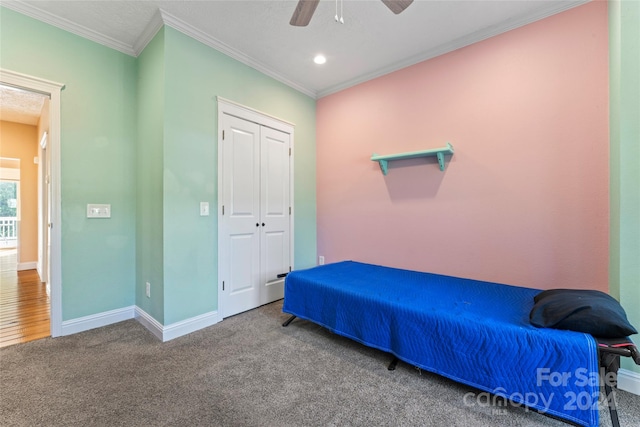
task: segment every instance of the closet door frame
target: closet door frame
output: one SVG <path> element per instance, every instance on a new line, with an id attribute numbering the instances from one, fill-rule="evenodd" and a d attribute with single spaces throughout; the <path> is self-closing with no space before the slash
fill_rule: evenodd
<path id="1" fill-rule="evenodd" d="M 294 124 L 276 117 L 218 96 L 216 97 L 218 110 L 217 127 L 218 158 L 217 163 L 218 190 L 217 199 L 217 240 L 218 254 L 217 258 L 218 282 L 218 306 L 217 311 L 220 315 L 222 320 L 223 307 L 225 303 L 223 295 L 223 283 L 226 273 L 224 263 L 220 259 L 224 260 L 224 233 L 223 208 L 224 203 L 223 174 L 223 124 L 225 115 L 235 117 L 286 133 L 290 136 L 290 145 L 291 153 L 289 157 L 289 202 L 291 207 L 289 236 L 290 258 L 290 266 L 294 266 L 294 220 L 295 216 L 294 201 Z"/>

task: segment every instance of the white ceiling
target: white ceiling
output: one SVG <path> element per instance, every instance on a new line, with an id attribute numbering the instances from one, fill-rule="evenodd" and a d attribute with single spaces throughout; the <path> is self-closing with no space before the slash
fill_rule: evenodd
<path id="1" fill-rule="evenodd" d="M 344 0 L 343 7 L 344 24 L 335 23 L 336 0 L 322 0 L 308 27 L 292 27 L 289 22 L 297 0 L 209 1 L 182 0 L 164 1 L 149 0 L 125 1 L 68 0 L 64 1 L 3 0 L 2 5 L 136 57 L 163 23 L 179 30 L 315 98 L 321 97 L 362 82 L 546 17 L 586 2 L 579 0 L 416 0 L 401 15 L 394 15 L 380 0 Z M 329 60 L 322 66 L 314 65 L 312 58 L 322 52 Z"/>
<path id="2" fill-rule="evenodd" d="M 41 94 L 35 93 L 0 85 L 0 120 L 11 122 L 21 123 L 29 125 L 37 125 L 44 105 L 45 96 Z"/>

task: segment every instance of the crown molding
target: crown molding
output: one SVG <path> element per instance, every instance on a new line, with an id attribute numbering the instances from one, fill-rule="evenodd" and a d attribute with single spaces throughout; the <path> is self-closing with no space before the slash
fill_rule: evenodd
<path id="1" fill-rule="evenodd" d="M 254 59 L 240 51 L 233 48 L 221 41 L 209 35 L 161 9 L 160 11 L 164 24 L 238 61 L 266 75 L 271 77 L 292 88 L 304 94 L 316 99 L 317 95 L 316 91 L 309 89 L 273 70 L 266 65 Z"/>
<path id="2" fill-rule="evenodd" d="M 453 51 L 487 39 L 534 22 L 554 15 L 589 2 L 591 0 L 572 0 L 540 9 L 532 13 L 509 20 L 493 26 L 488 27 L 434 48 L 421 54 L 396 63 L 390 66 L 382 68 L 371 73 L 368 73 L 318 92 L 317 99 L 330 95 L 368 81 L 419 63 Z"/>
<path id="3" fill-rule="evenodd" d="M 164 25 L 162 14 L 160 9 L 157 9 L 152 18 L 147 25 L 134 44 L 132 49 L 135 57 L 138 57 L 155 36 L 158 32 Z"/>
<path id="4" fill-rule="evenodd" d="M 127 44 L 83 26 L 75 23 L 63 18 L 50 13 L 30 4 L 25 3 L 19 0 L 14 0 L 10 1 L 2 1 L 1 6 L 14 11 L 51 25 L 89 40 L 121 52 L 131 56 L 136 56 L 133 47 Z"/>
<path id="5" fill-rule="evenodd" d="M 316 91 L 310 89 L 273 70 L 266 65 L 237 50 L 161 9 L 157 11 L 140 36 L 132 46 L 100 33 L 91 29 L 50 13 L 30 4 L 17 0 L 1 2 L 2 6 L 40 21 L 134 57 L 139 55 L 162 27 L 164 25 L 168 26 L 260 72 L 314 99 L 317 95 Z"/>
<path id="6" fill-rule="evenodd" d="M 273 70 L 268 66 L 185 22 L 161 9 L 157 11 L 140 36 L 132 46 L 73 22 L 18 0 L 2 1 L 2 6 L 51 25 L 131 56 L 137 57 L 162 27 L 166 25 L 274 79 L 314 99 L 318 99 L 399 70 L 450 52 L 548 17 L 586 3 L 591 0 L 572 0 L 540 9 L 534 12 L 478 31 L 427 51 L 421 54 L 336 85 L 320 91 L 312 90 L 289 78 Z"/>

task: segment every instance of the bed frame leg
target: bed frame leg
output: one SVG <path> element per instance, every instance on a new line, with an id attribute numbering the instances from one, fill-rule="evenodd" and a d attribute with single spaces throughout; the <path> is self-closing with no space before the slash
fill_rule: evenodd
<path id="1" fill-rule="evenodd" d="M 620 358 L 619 354 L 605 353 L 600 355 L 600 365 L 604 370 L 604 378 L 601 379 L 604 386 L 606 403 L 608 407 L 611 419 L 612 427 L 620 427 L 619 419 L 617 411 L 617 408 L 614 391 L 611 384 L 609 382 L 611 377 L 617 378 L 617 374 L 620 364 Z"/>
<path id="2" fill-rule="evenodd" d="M 290 318 L 285 321 L 282 325 L 284 327 L 286 327 L 298 316 L 292 315 Z"/>
<path id="3" fill-rule="evenodd" d="M 397 364 L 399 361 L 400 360 L 396 357 L 395 356 L 388 366 L 388 370 L 393 371 L 396 369 Z"/>
<path id="4" fill-rule="evenodd" d="M 619 418 L 618 419 L 617 408 L 615 398 L 611 385 L 605 382 L 606 401 L 609 409 L 612 427 L 620 427 Z"/>

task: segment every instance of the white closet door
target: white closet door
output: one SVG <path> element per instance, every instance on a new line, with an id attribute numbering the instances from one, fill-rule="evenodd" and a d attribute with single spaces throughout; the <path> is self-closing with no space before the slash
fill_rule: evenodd
<path id="1" fill-rule="evenodd" d="M 223 220 L 225 224 L 222 247 L 225 248 L 225 253 L 219 255 L 225 260 L 224 301 L 222 305 L 223 317 L 227 317 L 256 307 L 262 304 L 261 292 L 260 251 L 261 220 L 260 211 L 260 126 L 254 123 L 225 115 L 223 147 L 223 203 L 224 209 Z"/>
<path id="2" fill-rule="evenodd" d="M 261 185 L 261 227 L 262 231 L 260 256 L 263 276 L 261 280 L 262 288 L 261 297 L 262 305 L 283 298 L 284 294 L 283 278 L 277 276 L 290 272 L 290 175 L 289 162 L 290 134 L 262 126 L 261 133 Z"/>

